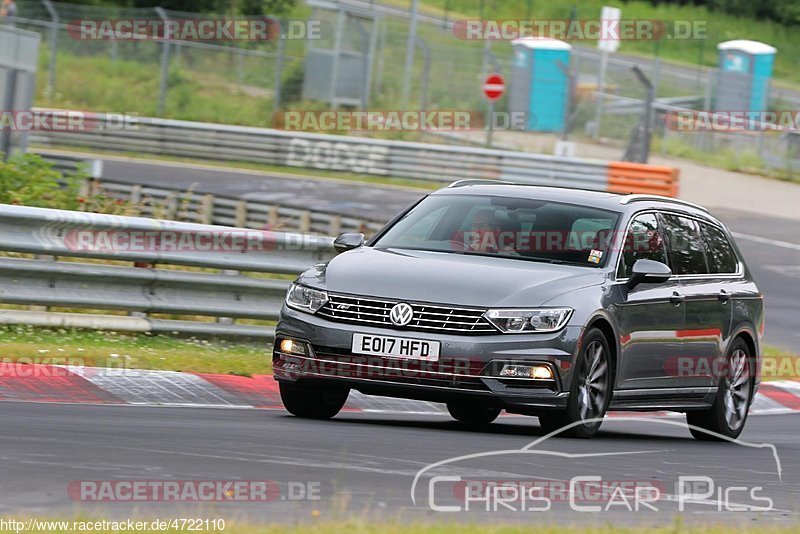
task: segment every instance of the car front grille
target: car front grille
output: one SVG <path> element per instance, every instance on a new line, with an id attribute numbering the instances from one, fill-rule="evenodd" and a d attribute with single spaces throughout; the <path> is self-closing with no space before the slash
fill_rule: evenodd
<path id="1" fill-rule="evenodd" d="M 487 309 L 456 307 L 423 303 L 407 302 L 413 308 L 413 318 L 408 325 L 401 327 L 394 326 L 390 319 L 390 310 L 397 304 L 404 301 L 336 294 L 329 294 L 329 300 L 316 314 L 334 321 L 357 324 L 385 326 L 402 330 L 435 331 L 477 335 L 499 333 L 483 316 Z"/>

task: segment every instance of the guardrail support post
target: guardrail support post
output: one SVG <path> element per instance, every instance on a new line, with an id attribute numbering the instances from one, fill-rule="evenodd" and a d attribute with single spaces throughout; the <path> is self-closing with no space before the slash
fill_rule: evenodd
<path id="1" fill-rule="evenodd" d="M 247 214 L 248 216 L 247 207 L 247 202 L 243 200 L 236 202 L 235 211 L 235 223 L 237 227 L 247 227 Z"/>
<path id="2" fill-rule="evenodd" d="M 36 259 L 40 261 L 54 262 L 56 261 L 56 257 L 52 255 L 41 254 L 37 254 Z M 31 311 L 35 311 L 44 312 L 49 311 L 49 307 L 47 306 L 31 305 L 27 307 Z M 55 280 L 49 280 L 48 283 L 52 289 L 55 285 Z"/>
<path id="3" fill-rule="evenodd" d="M 305 233 L 310 232 L 311 228 L 311 212 L 307 210 L 302 212 L 299 221 L 299 226 L 298 231 Z"/>
<path id="4" fill-rule="evenodd" d="M 173 196 L 165 199 L 163 206 L 164 206 L 164 218 L 174 220 L 177 214 L 178 210 L 178 203 L 176 198 Z"/>
<path id="5" fill-rule="evenodd" d="M 200 202 L 200 208 L 199 212 L 200 218 L 200 222 L 204 224 L 213 224 L 214 195 L 208 194 L 203 196 Z"/>
<path id="6" fill-rule="evenodd" d="M 216 322 L 219 324 L 231 325 L 234 324 L 234 319 L 230 317 L 217 317 Z M 228 276 L 239 276 L 241 271 L 225 269 L 221 271 L 221 274 Z"/>
<path id="7" fill-rule="evenodd" d="M 277 206 L 270 206 L 268 213 L 268 221 L 267 219 L 268 228 L 273 231 L 277 229 L 279 225 L 279 215 Z"/>
<path id="8" fill-rule="evenodd" d="M 342 219 L 340 215 L 336 215 L 331 217 L 329 229 L 329 235 L 334 236 L 338 236 L 341 232 L 341 225 Z"/>
<path id="9" fill-rule="evenodd" d="M 142 200 L 142 186 L 137 184 L 131 187 L 129 199 L 130 203 L 138 206 Z"/>

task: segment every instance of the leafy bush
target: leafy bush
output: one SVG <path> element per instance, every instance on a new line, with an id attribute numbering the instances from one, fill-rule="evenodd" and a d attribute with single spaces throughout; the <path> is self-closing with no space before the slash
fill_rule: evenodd
<path id="1" fill-rule="evenodd" d="M 54 169 L 52 164 L 36 154 L 25 154 L 10 158 L 8 162 L 0 163 L 0 203 L 63 209 L 76 209 L 80 206 L 79 195 L 80 184 L 83 177 L 80 173 L 69 176 L 63 176 L 58 170 Z"/>

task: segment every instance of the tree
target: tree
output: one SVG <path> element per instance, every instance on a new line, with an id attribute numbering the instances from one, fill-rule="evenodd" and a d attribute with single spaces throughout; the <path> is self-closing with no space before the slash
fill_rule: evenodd
<path id="1" fill-rule="evenodd" d="M 288 14 L 294 7 L 296 3 L 296 0 L 264 0 L 264 9 L 266 14 L 271 15 L 282 16 Z"/>
<path id="2" fill-rule="evenodd" d="M 238 8 L 241 14 L 247 16 L 255 16 L 259 17 L 265 15 L 264 7 L 264 0 L 239 0 Z"/>

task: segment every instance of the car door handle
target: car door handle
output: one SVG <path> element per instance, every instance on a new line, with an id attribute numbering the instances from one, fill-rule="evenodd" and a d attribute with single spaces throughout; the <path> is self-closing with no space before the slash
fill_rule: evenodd
<path id="1" fill-rule="evenodd" d="M 670 297 L 670 301 L 673 305 L 678 306 L 683 302 L 685 297 L 681 295 L 677 292 L 673 292 L 672 296 Z"/>
<path id="2" fill-rule="evenodd" d="M 718 299 L 721 303 L 725 304 L 726 303 L 730 300 L 730 296 L 723 288 L 719 293 L 718 295 Z"/>

